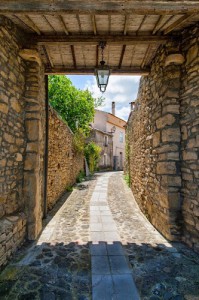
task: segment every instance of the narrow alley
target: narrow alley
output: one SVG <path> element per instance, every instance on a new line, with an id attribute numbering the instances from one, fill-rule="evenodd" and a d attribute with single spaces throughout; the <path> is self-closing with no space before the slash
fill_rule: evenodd
<path id="1" fill-rule="evenodd" d="M 84 300 L 88 299 L 99 300 L 134 300 L 138 299 L 149 300 L 199 300 L 199 256 L 186 246 L 180 243 L 170 243 L 157 232 L 140 211 L 129 188 L 124 181 L 122 172 L 97 173 L 91 180 L 77 185 L 70 195 L 66 193 L 49 215 L 41 235 L 34 245 L 24 246 L 0 275 L 0 299 L 4 300 L 27 299 L 41 299 L 45 300 L 62 299 Z"/>

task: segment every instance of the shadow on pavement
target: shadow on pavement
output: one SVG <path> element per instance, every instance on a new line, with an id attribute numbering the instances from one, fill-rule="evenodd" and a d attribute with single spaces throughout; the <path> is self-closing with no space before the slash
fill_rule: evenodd
<path id="1" fill-rule="evenodd" d="M 109 271 L 102 258 L 107 255 L 104 250 L 103 244 L 108 252 L 111 246 L 105 242 L 101 242 L 95 245 L 95 253 L 92 252 L 92 243 L 87 243 L 83 245 L 72 243 L 67 244 L 61 243 L 52 244 L 48 243 L 44 243 L 40 245 L 35 245 L 26 255 L 22 257 L 18 254 L 14 261 L 10 263 L 0 275 L 0 299 L 3 300 L 7 299 L 12 300 L 18 299 L 29 300 L 39 299 L 46 300 L 56 299 L 65 300 L 75 299 L 80 300 L 92 299 L 92 277 L 91 270 L 94 275 L 98 275 L 98 270 L 102 277 L 120 275 L 126 272 L 120 269 L 117 258 L 119 253 L 112 251 L 108 257 Z M 166 247 L 160 244 L 153 245 L 149 244 L 139 244 L 130 243 L 122 246 L 126 256 L 128 266 L 132 269 L 132 274 L 141 298 L 145 300 L 156 300 L 160 299 L 167 300 L 199 300 L 199 256 L 185 246 L 180 245 L 180 253 L 178 250 L 178 244 L 173 245 L 176 247 Z M 128 287 L 124 281 L 125 291 L 125 299 L 114 293 L 112 300 L 134 300 L 128 291 Z M 95 255 L 99 257 L 100 264 L 93 263 L 91 269 L 91 253 L 92 255 L 92 262 Z M 105 296 L 101 299 L 94 296 L 94 300 L 111 300 Z M 121 243 L 114 242 L 115 246 Z M 115 259 L 111 259 L 115 254 Z M 112 261 L 115 261 L 115 266 Z"/>

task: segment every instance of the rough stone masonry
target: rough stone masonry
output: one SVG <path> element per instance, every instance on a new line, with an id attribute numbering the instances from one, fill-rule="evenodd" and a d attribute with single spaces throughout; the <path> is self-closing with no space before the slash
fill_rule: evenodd
<path id="1" fill-rule="evenodd" d="M 142 78 L 140 86 L 138 98 L 134 110 L 129 117 L 127 131 L 128 141 L 127 150 L 129 165 L 129 172 L 131 180 L 131 187 L 134 193 L 136 199 L 142 210 L 156 228 L 165 236 L 171 240 L 183 240 L 197 251 L 199 251 L 199 141 L 199 89 L 198 85 L 199 75 L 199 26 L 195 26 L 184 31 L 182 41 L 180 45 L 173 42 L 161 48 L 154 59 L 149 76 Z M 165 66 L 166 56 L 175 53 L 181 53 L 185 59 L 183 64 L 172 63 Z"/>

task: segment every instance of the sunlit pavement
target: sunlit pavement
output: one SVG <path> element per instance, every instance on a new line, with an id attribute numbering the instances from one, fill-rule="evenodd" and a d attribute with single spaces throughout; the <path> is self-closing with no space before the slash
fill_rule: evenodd
<path id="1" fill-rule="evenodd" d="M 133 197 L 132 193 L 123 180 L 122 172 L 109 172 L 105 173 L 98 173 L 93 180 L 87 181 L 77 187 L 68 197 L 67 193 L 61 201 L 49 215 L 48 222 L 37 242 L 29 248 L 21 249 L 11 264 L 0 274 L 0 299 L 49 299 L 106 300 L 128 300 L 145 299 L 156 300 L 160 299 L 167 300 L 199 300 L 199 256 L 181 243 L 171 244 L 160 235 L 141 213 Z"/>

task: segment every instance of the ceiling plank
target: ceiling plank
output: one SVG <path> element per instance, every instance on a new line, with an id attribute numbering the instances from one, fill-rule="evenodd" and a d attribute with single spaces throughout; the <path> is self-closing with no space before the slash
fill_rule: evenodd
<path id="1" fill-rule="evenodd" d="M 49 66 L 52 68 L 54 68 L 54 65 L 50 56 L 49 53 L 47 46 L 44 46 L 43 44 L 42 48 L 46 58 Z"/>
<path id="2" fill-rule="evenodd" d="M 58 16 L 61 24 L 63 28 L 66 35 L 69 35 L 69 32 L 66 25 L 62 15 L 60 15 Z"/>
<path id="3" fill-rule="evenodd" d="M 145 68 L 144 67 L 147 61 L 148 55 L 150 51 L 151 45 L 148 46 L 143 59 L 141 66 L 141 68 Z"/>
<path id="4" fill-rule="evenodd" d="M 36 25 L 28 15 L 25 15 L 27 22 L 30 27 L 32 27 L 33 30 L 39 35 L 41 35 L 41 32 L 37 25 Z"/>
<path id="5" fill-rule="evenodd" d="M 109 34 L 110 36 L 111 32 L 111 15 L 109 13 L 108 17 L 109 25 L 109 30 L 108 28 Z"/>
<path id="6" fill-rule="evenodd" d="M 43 17 L 49 26 L 52 30 L 52 32 L 53 30 L 56 34 L 57 32 L 48 19 L 44 14 Z"/>
<path id="7" fill-rule="evenodd" d="M 21 14 L 20 16 L 18 15 L 13 15 L 14 18 L 29 30 L 34 31 L 32 32 L 36 31 L 31 27 L 33 26 L 31 26 L 25 22 L 25 21 L 21 19 Z"/>
<path id="8" fill-rule="evenodd" d="M 165 25 L 171 21 L 174 17 L 175 16 L 170 16 L 158 29 L 156 32 L 160 32 L 165 26 Z"/>
<path id="9" fill-rule="evenodd" d="M 52 36 L 48 35 L 43 35 L 39 36 L 35 35 L 30 35 L 30 43 L 37 43 L 42 45 L 43 44 L 53 45 L 61 43 L 63 45 L 85 45 L 98 45 L 100 41 L 106 41 L 106 44 L 113 45 L 134 45 L 138 43 L 141 44 L 163 44 L 167 42 L 168 40 L 172 40 L 174 38 L 171 36 L 161 36 L 149 35 L 131 36 L 125 35 L 127 36 L 121 35 L 72 35 L 74 36 L 68 35 L 70 36 L 62 35 L 54 35 Z M 175 41 L 176 39 L 178 37 L 175 37 Z"/>
<path id="10" fill-rule="evenodd" d="M 131 56 L 131 62 L 130 67 L 132 67 L 133 63 L 134 56 L 135 52 L 136 46 L 133 46 Z"/>
<path id="11" fill-rule="evenodd" d="M 77 68 L 76 58 L 75 54 L 75 50 L 73 45 L 69 46 L 71 47 L 71 52 L 73 60 L 73 64 L 75 69 Z"/>
<path id="12" fill-rule="evenodd" d="M 113 13 L 122 14 L 153 14 L 151 15 L 158 14 L 181 14 L 199 12 L 199 1 L 175 1 L 165 0 L 159 1 L 147 0 L 121 1 L 117 0 L 113 1 L 89 1 L 85 0 L 67 1 L 50 1 L 50 5 L 48 0 L 36 0 L 32 1 L 18 0 L 0 0 L 0 13 L 23 13 L 30 14 L 28 13 L 43 14 L 54 14 L 71 13 L 88 13 L 86 14 L 95 13 L 93 14 L 100 13 L 104 14 L 108 13 L 115 14 Z"/>
<path id="13" fill-rule="evenodd" d="M 121 69 L 122 64 L 125 52 L 126 48 L 126 45 L 123 45 L 121 54 L 119 63 L 118 68 Z"/>
<path id="14" fill-rule="evenodd" d="M 94 68 L 85 68 L 86 67 L 82 68 L 46 68 L 45 73 L 45 74 L 49 75 L 52 74 L 77 74 L 81 75 L 81 74 L 85 75 L 89 75 L 89 74 L 93 75 L 94 73 Z M 134 67 L 130 68 L 122 68 L 120 69 L 116 68 L 112 68 L 111 70 L 111 74 L 114 75 L 148 75 L 150 71 L 150 69 L 148 68 L 142 69 L 137 67 Z"/>
<path id="15" fill-rule="evenodd" d="M 127 33 L 129 22 L 129 15 L 126 15 L 125 18 L 124 31 L 125 32 L 123 32 L 125 36 Z"/>
<path id="16" fill-rule="evenodd" d="M 159 16 L 157 23 L 156 23 L 154 28 L 152 34 L 155 34 L 158 30 L 161 23 L 164 17 L 164 15 L 160 15 L 162 16 Z"/>
<path id="17" fill-rule="evenodd" d="M 164 31 L 164 35 L 165 35 L 169 33 L 173 30 L 177 28 L 185 23 L 191 18 L 195 16 L 197 14 L 193 14 L 191 15 L 185 15 L 180 18 L 173 23 L 167 28 Z"/>
<path id="18" fill-rule="evenodd" d="M 141 28 L 147 17 L 148 16 L 144 15 L 142 20 L 136 32 L 136 36 L 138 34 Z"/>
<path id="19" fill-rule="evenodd" d="M 93 28 L 94 35 L 97 35 L 97 28 L 95 15 L 91 15 L 92 24 Z"/>

